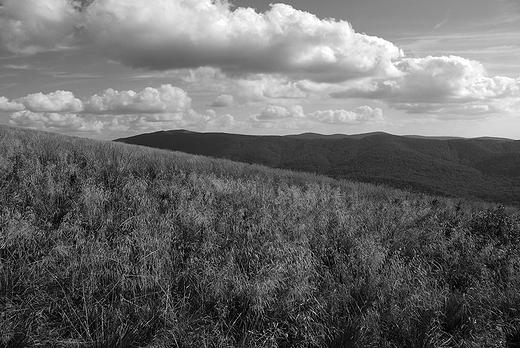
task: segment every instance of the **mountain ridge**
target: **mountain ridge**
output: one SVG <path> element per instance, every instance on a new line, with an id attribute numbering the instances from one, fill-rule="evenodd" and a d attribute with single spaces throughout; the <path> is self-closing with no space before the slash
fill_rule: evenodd
<path id="1" fill-rule="evenodd" d="M 441 139 L 418 136 L 399 136 L 382 132 L 348 135 L 322 135 L 315 133 L 281 136 L 259 136 L 223 133 L 200 133 L 181 130 L 174 130 L 143 134 L 114 141 L 185 152 L 249 163 L 255 163 L 271 167 L 316 173 L 339 179 L 348 179 L 365 182 L 390 185 L 394 187 L 447 196 L 458 196 L 516 205 L 520 204 L 520 141 L 490 138 L 460 138 L 450 137 Z"/>

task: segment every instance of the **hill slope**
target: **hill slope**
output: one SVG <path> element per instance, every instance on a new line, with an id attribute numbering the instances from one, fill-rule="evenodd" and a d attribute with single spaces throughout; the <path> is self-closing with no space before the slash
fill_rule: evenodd
<path id="1" fill-rule="evenodd" d="M 0 325 L 0 346 L 5 347 L 335 347 L 514 347 L 520 339 L 520 217 L 517 211 L 475 203 L 446 199 L 329 178 L 111 142 L 101 142 L 0 126 Z"/>
<path id="2" fill-rule="evenodd" d="M 502 203 L 520 205 L 520 141 L 509 141 L 501 139 L 437 139 L 395 136 L 383 133 L 371 133 L 363 135 L 345 136 L 338 135 L 322 136 L 310 133 L 297 136 L 252 136 L 218 133 L 200 133 L 184 131 L 164 131 L 115 140 L 116 141 L 215 157 L 250 163 L 257 163 L 271 167 L 312 172 L 336 178 L 344 178 L 373 183 L 382 183 L 397 187 L 450 196 L 472 197 Z"/>

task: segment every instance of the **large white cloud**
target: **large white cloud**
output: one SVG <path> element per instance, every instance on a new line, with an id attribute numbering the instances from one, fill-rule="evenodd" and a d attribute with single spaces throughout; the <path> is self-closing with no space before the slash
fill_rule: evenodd
<path id="1" fill-rule="evenodd" d="M 341 81 L 359 77 L 391 73 L 394 67 L 390 62 L 403 55 L 398 48 L 386 40 L 355 32 L 347 21 L 322 20 L 309 13 L 297 10 L 288 5 L 274 4 L 267 13 L 260 14 L 249 8 L 237 8 L 233 10 L 227 4 L 209 0 L 172 1 L 152 0 L 130 0 L 123 2 L 115 0 L 98 0 L 87 9 L 88 28 L 106 54 L 130 66 L 156 69 L 193 68 L 203 66 L 215 66 L 231 74 L 263 72 L 271 73 L 280 72 L 299 78 L 308 78 L 314 80 Z"/>
<path id="2" fill-rule="evenodd" d="M 394 78 L 374 79 L 365 85 L 351 87 L 339 92 L 331 93 L 332 97 L 345 98 L 363 98 L 380 99 L 385 101 L 395 108 L 412 113 L 424 113 L 466 115 L 484 115 L 504 111 L 511 111 L 512 105 L 517 105 L 520 100 L 520 79 L 499 76 L 489 77 L 482 65 L 478 62 L 455 56 L 443 57 L 435 57 L 430 56 L 423 58 L 409 58 L 403 59 L 395 64 L 402 76 Z"/>
<path id="3" fill-rule="evenodd" d="M 83 105 L 82 101 L 75 97 L 73 93 L 69 91 L 57 90 L 59 91 L 52 92 L 48 94 L 37 93 L 28 95 L 18 99 L 15 101 L 23 104 L 27 110 L 35 112 L 78 112 L 83 109 Z"/>
<path id="4" fill-rule="evenodd" d="M 185 81 L 204 78 L 204 83 L 214 83 L 213 90 L 221 95 L 208 105 L 215 107 L 242 104 L 267 104 L 290 105 L 314 98 L 322 97 L 380 99 L 391 107 L 410 113 L 480 117 L 500 113 L 515 113 L 520 107 L 520 79 L 498 76 L 488 76 L 483 66 L 478 62 L 455 56 L 414 58 L 405 57 L 399 48 L 383 39 L 355 32 L 348 22 L 324 19 L 284 4 L 275 4 L 263 14 L 249 8 L 234 8 L 225 1 L 213 0 L 0 0 L 0 48 L 24 54 L 88 43 L 82 49 L 90 49 L 132 67 L 160 70 L 191 68 L 199 68 L 198 72 Z M 164 122 L 156 119 L 184 117 L 191 109 L 191 100 L 183 90 L 167 85 L 157 88 L 148 88 L 140 92 L 107 90 L 82 102 L 69 92 L 59 91 L 48 94 L 35 94 L 12 101 L 0 96 L 0 112 L 29 111 L 35 113 L 57 113 L 111 115 L 141 115 L 146 122 Z M 315 115 L 314 122 L 321 116 L 323 122 L 338 122 L 351 119 L 353 111 L 329 110 Z M 255 116 L 258 121 L 285 115 L 281 111 L 269 113 L 267 109 Z"/>
<path id="5" fill-rule="evenodd" d="M 38 93 L 31 94 L 11 101 L 5 97 L 0 96 L 0 111 L 9 112 L 26 110 L 33 112 L 46 112 L 50 113 L 71 112 L 79 112 L 83 110 L 83 105 L 82 101 L 75 97 L 73 93 L 69 91 L 57 90 L 59 91 L 52 92 L 48 94 Z"/>
<path id="6" fill-rule="evenodd" d="M 51 49 L 66 43 L 70 37 L 74 32 L 76 25 L 82 21 L 82 17 L 69 0 L 2 0 L 3 6 L 0 7 L 0 43 L 9 50 L 16 53 L 33 53 L 44 50 Z"/>
<path id="7" fill-rule="evenodd" d="M 125 113 L 129 114 L 136 113 L 153 114 L 179 112 L 185 111 L 191 109 L 191 99 L 184 90 L 167 84 L 157 88 L 148 87 L 137 93 L 131 90 L 118 92 L 112 89 L 108 89 L 101 95 L 95 95 L 91 97 L 85 105 L 85 111 L 93 113 L 104 114 L 113 113 L 118 114 Z"/>
<path id="8" fill-rule="evenodd" d="M 402 53 L 396 46 L 385 40 L 363 34 L 356 33 L 347 21 L 323 20 L 310 13 L 297 10 L 286 4 L 274 4 L 266 13 L 258 13 L 250 8 L 231 8 L 227 2 L 207 0 L 95 0 L 88 6 L 81 6 L 76 2 L 68 0 L 7 0 L 0 10 L 0 35 L 3 46 L 14 52 L 34 52 L 45 49 L 51 49 L 77 38 L 89 38 L 97 44 L 97 49 L 114 59 L 130 66 L 160 70 L 210 66 L 218 68 L 230 75 L 257 73 L 282 73 L 297 79 L 307 79 L 319 81 L 342 81 L 360 77 L 392 74 L 396 70 L 392 62 L 401 57 Z"/>

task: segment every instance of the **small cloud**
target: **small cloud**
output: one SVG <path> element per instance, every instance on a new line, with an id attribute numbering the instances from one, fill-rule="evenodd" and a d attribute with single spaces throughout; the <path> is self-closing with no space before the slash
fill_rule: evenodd
<path id="1" fill-rule="evenodd" d="M 66 132 L 100 132 L 103 128 L 103 123 L 100 121 L 87 121 L 82 117 L 73 113 L 37 113 L 27 110 L 15 112 L 15 113 L 11 115 L 9 123 L 15 126 L 20 126 L 45 130 L 56 130 Z"/>
<path id="2" fill-rule="evenodd" d="M 259 122 L 263 121 L 284 119 L 293 118 L 303 118 L 305 117 L 303 109 L 300 105 L 291 106 L 286 108 L 286 107 L 275 105 L 270 105 L 261 109 L 259 114 L 254 115 L 250 117 L 250 120 L 254 122 Z"/>
<path id="3" fill-rule="evenodd" d="M 374 122 L 379 122 L 384 120 L 383 111 L 379 108 L 372 108 L 369 106 L 361 106 L 352 111 L 342 110 L 329 110 L 313 112 L 307 116 L 311 119 L 322 123 L 341 124 L 354 124 Z"/>
<path id="4" fill-rule="evenodd" d="M 237 95 L 237 98 L 241 103 L 262 102 L 270 103 L 273 99 L 282 100 L 290 100 L 307 98 L 308 94 L 300 88 L 299 84 L 284 76 L 279 75 L 261 74 L 257 74 L 246 79 L 237 79 L 229 82 Z"/>
<path id="5" fill-rule="evenodd" d="M 1 98 L 0 96 L 0 111 L 6 112 L 10 112 L 21 111 L 25 109 L 24 105 L 18 102 L 14 101 L 10 101 L 9 99 L 2 96 Z"/>
<path id="6" fill-rule="evenodd" d="M 215 98 L 215 100 L 208 106 L 213 107 L 230 107 L 233 105 L 234 101 L 233 96 L 231 95 L 227 95 L 223 94 Z"/>
<path id="7" fill-rule="evenodd" d="M 92 96 L 85 105 L 85 111 L 97 114 L 130 114 L 134 113 L 147 114 L 169 113 L 176 112 L 183 112 L 191 108 L 191 99 L 184 90 L 167 84 L 157 88 L 147 87 L 142 91 L 137 93 L 130 90 L 121 92 L 111 89 L 107 89 L 103 94 Z"/>
<path id="8" fill-rule="evenodd" d="M 214 129 L 226 129 L 228 130 L 235 126 L 236 124 L 235 118 L 232 115 L 228 114 L 224 114 L 224 115 L 213 117 L 215 118 L 210 118 L 210 119 L 207 125 L 207 128 Z"/>
<path id="9" fill-rule="evenodd" d="M 17 65 L 12 64 L 8 65 L 3 66 L 8 69 L 17 70 L 33 70 L 34 68 L 33 66 L 29 65 Z"/>

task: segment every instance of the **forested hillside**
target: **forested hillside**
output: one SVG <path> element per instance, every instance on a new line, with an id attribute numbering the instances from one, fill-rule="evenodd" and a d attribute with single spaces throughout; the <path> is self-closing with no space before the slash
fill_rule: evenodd
<path id="1" fill-rule="evenodd" d="M 461 199 L 442 198 L 314 175 L 111 142 L 103 142 L 0 126 L 0 319 L 0 347 L 440 347 L 518 347 L 520 340 L 520 216 L 518 210 Z"/>
<path id="2" fill-rule="evenodd" d="M 520 206 L 520 141 L 500 139 L 463 139 L 449 138 L 441 139 L 395 136 L 383 133 L 373 133 L 350 136 L 342 135 L 325 136 L 316 134 L 304 134 L 297 136 L 252 136 L 217 133 L 197 133 L 180 130 L 151 133 L 118 140 L 117 141 L 234 160 L 249 163 L 256 163 L 272 167 L 317 173 L 336 178 L 342 178 L 371 183 L 381 183 L 398 188 L 454 197 L 476 198 L 487 201 Z"/>

